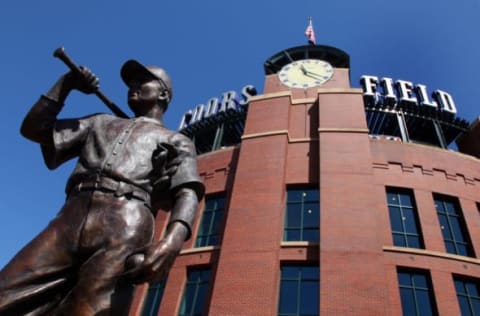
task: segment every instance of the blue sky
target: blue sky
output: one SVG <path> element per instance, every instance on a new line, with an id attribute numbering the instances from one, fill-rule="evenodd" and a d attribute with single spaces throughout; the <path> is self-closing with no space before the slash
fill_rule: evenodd
<path id="1" fill-rule="evenodd" d="M 261 93 L 263 86 L 263 62 L 281 49 L 306 44 L 304 32 L 311 15 L 318 44 L 335 46 L 351 54 L 351 85 L 359 88 L 359 77 L 364 74 L 390 77 L 425 84 L 432 90 L 439 89 L 449 92 L 456 102 L 459 116 L 471 121 L 480 115 L 477 103 L 480 98 L 480 43 L 478 37 L 480 26 L 480 0 L 466 0 L 453 3 L 445 0 L 364 1 L 264 0 L 222 1 L 218 0 L 188 1 L 161 0 L 118 1 L 96 0 L 70 1 L 51 0 L 37 1 L 3 1 L 0 5 L 0 57 L 3 121 L 0 127 L 3 143 L 0 165 L 2 178 L 0 185 L 0 267 L 6 264 L 13 255 L 47 225 L 63 204 L 65 183 L 73 167 L 73 161 L 49 172 L 43 164 L 38 146 L 22 138 L 18 131 L 23 117 L 41 93 L 45 92 L 67 68 L 51 55 L 54 49 L 62 45 L 79 64 L 88 66 L 99 76 L 102 91 L 126 111 L 126 89 L 119 76 L 120 67 L 127 59 L 134 58 L 144 63 L 160 65 L 170 73 L 174 86 L 174 97 L 166 116 L 166 125 L 175 130 L 184 112 L 228 90 L 240 91 L 243 86 L 253 83 Z M 97 98 L 73 92 L 59 117 L 72 117 L 107 111 Z"/>

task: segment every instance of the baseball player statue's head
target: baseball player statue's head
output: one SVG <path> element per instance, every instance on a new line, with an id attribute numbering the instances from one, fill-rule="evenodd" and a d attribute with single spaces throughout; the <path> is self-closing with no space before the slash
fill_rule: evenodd
<path id="1" fill-rule="evenodd" d="M 167 109 L 173 95 L 171 79 L 164 69 L 156 66 L 145 66 L 133 59 L 128 61 L 121 67 L 121 76 L 123 80 L 128 87 L 128 102 L 129 106 L 136 116 L 149 116 L 161 119 L 162 115 Z"/>

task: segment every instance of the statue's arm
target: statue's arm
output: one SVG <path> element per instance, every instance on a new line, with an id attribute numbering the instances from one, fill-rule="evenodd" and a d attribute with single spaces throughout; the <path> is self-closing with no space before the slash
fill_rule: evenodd
<path id="1" fill-rule="evenodd" d="M 52 132 L 56 118 L 63 106 L 65 100 L 72 89 L 71 83 L 67 74 L 60 77 L 52 87 L 46 94 L 41 96 L 39 100 L 34 104 L 24 119 L 20 131 L 23 136 L 31 140 L 44 145 L 52 145 L 53 141 L 52 136 Z"/>
<path id="2" fill-rule="evenodd" d="M 139 283 L 157 281 L 163 279 L 167 274 L 174 262 L 182 247 L 185 240 L 189 238 L 190 234 L 190 225 L 189 221 L 194 218 L 197 210 L 198 202 L 198 197 L 196 191 L 187 187 L 178 189 L 174 196 L 174 204 L 171 211 L 176 220 L 169 222 L 165 236 L 161 240 L 154 242 L 139 253 L 135 254 L 131 257 L 132 261 L 130 264 L 128 259 L 126 263 L 127 269 L 127 273 L 131 276 L 135 283 Z M 137 256 L 140 256 L 137 263 Z"/>
<path id="3" fill-rule="evenodd" d="M 46 94 L 42 95 L 39 100 L 35 103 L 27 114 L 23 121 L 20 131 L 23 136 L 33 141 L 47 146 L 53 144 L 52 133 L 57 116 L 60 112 L 66 99 L 71 91 L 75 89 L 87 94 L 95 91 L 98 87 L 98 78 L 86 68 L 81 68 L 81 74 L 77 75 L 71 72 L 62 75 Z"/>
<path id="4" fill-rule="evenodd" d="M 198 204 L 198 195 L 194 190 L 188 187 L 185 187 L 178 190 L 175 195 L 173 207 L 171 211 L 170 221 L 167 227 L 166 239 L 170 234 L 173 238 L 181 240 L 180 249 L 184 241 L 190 238 L 191 234 L 191 228 L 197 212 Z"/>

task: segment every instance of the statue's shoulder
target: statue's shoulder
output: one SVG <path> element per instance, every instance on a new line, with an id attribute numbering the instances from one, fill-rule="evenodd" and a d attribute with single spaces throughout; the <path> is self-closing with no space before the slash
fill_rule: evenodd
<path id="1" fill-rule="evenodd" d="M 179 145 L 182 144 L 188 145 L 193 144 L 192 140 L 188 137 L 183 134 L 173 131 L 169 137 L 169 141 L 170 143 Z"/>

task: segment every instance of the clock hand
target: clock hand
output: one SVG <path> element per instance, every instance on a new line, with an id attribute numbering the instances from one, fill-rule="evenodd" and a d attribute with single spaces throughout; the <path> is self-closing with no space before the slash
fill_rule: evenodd
<path id="1" fill-rule="evenodd" d="M 301 69 L 303 74 L 306 75 L 310 72 L 302 65 L 301 64 L 300 69 Z"/>
<path id="2" fill-rule="evenodd" d="M 305 75 L 314 79 L 323 79 L 323 76 L 317 74 L 312 72 L 309 72 L 305 73 Z"/>
<path id="3" fill-rule="evenodd" d="M 323 76 L 311 71 L 306 69 L 302 64 L 300 67 L 300 68 L 302 71 L 304 75 L 314 78 L 315 78 L 319 79 L 317 78 L 323 77 Z"/>

